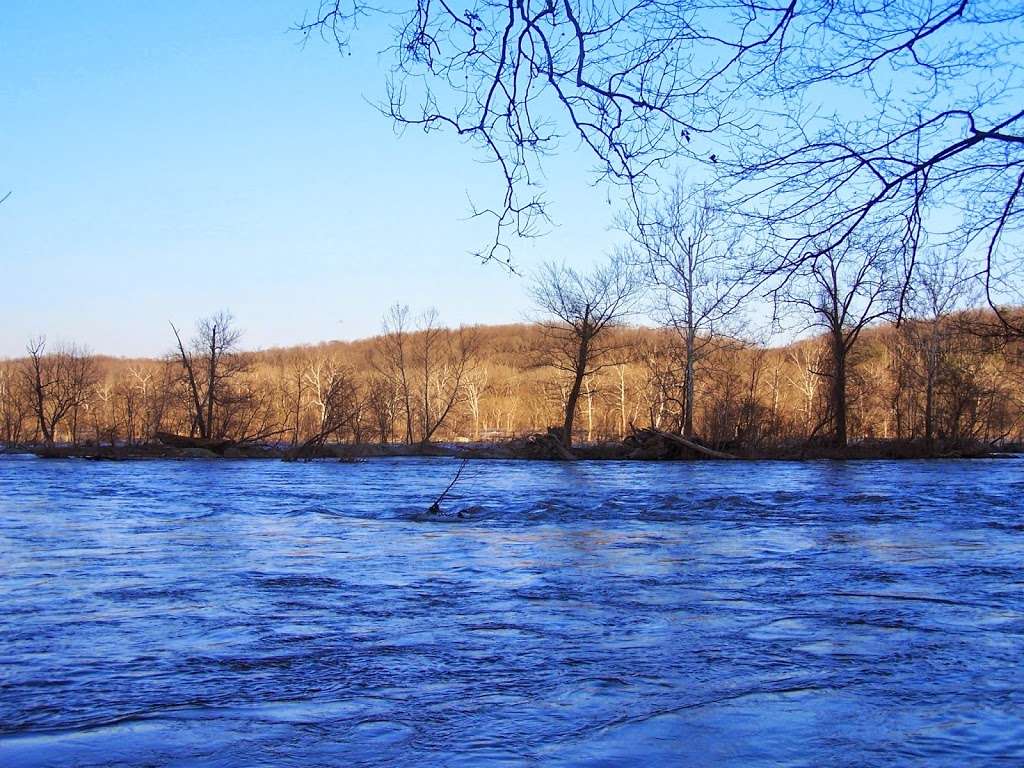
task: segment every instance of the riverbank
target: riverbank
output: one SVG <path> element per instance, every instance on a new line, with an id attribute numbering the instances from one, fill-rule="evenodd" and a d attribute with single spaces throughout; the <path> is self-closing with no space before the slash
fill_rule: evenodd
<path id="1" fill-rule="evenodd" d="M 669 435 L 647 435 L 644 440 L 631 436 L 622 441 L 576 444 L 568 452 L 549 435 L 535 435 L 526 438 L 499 442 L 476 442 L 409 444 L 327 444 L 308 449 L 298 457 L 293 446 L 287 444 L 255 443 L 236 444 L 226 441 L 181 440 L 174 444 L 155 442 L 132 444 L 101 445 L 90 443 L 47 446 L 34 444 L 0 446 L 0 454 L 31 454 L 43 459 L 79 459 L 99 461 L 127 461 L 157 459 L 357 460 L 370 458 L 445 457 L 485 460 L 683 461 L 692 460 L 778 460 L 782 461 L 977 458 L 1003 457 L 1024 451 L 1024 446 L 1007 444 L 998 446 L 977 442 L 935 442 L 931 444 L 918 440 L 878 440 L 862 441 L 843 447 L 804 441 L 757 447 L 710 446 Z"/>

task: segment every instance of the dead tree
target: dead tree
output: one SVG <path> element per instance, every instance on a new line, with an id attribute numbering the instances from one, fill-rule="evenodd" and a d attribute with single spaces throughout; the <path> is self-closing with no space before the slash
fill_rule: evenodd
<path id="1" fill-rule="evenodd" d="M 545 317 L 540 323 L 544 333 L 543 352 L 545 362 L 569 378 L 570 385 L 566 396 L 561 436 L 562 447 L 570 448 L 572 444 L 573 426 L 579 399 L 585 378 L 618 361 L 612 353 L 620 348 L 610 339 L 609 331 L 622 323 L 632 311 L 638 285 L 635 274 L 623 256 L 614 256 L 590 272 L 582 274 L 566 266 L 547 263 L 535 277 L 530 288 L 535 304 Z"/>

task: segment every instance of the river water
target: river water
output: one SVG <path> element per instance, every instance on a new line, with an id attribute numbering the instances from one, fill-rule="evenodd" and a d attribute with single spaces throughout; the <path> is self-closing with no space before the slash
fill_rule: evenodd
<path id="1" fill-rule="evenodd" d="M 687 463 L 683 464 L 470 462 L 438 518 L 423 512 L 453 477 L 458 464 L 446 459 L 373 460 L 358 464 L 203 461 L 108 463 L 0 457 L 0 766 L 287 766 L 291 765 L 822 766 L 1024 764 L 1024 461 L 1016 459 L 931 462 Z"/>

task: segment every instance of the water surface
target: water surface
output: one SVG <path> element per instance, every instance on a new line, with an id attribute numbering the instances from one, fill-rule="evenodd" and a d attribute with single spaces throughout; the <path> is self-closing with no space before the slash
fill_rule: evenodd
<path id="1" fill-rule="evenodd" d="M 458 466 L 446 459 L 378 460 L 359 464 L 204 461 L 105 463 L 0 457 L 0 766 L 548 765 L 553 766 L 672 765 L 1021 765 L 1024 759 L 1024 464 L 1017 459 L 933 462 L 671 463 L 470 463 L 439 521 L 421 514 Z"/>

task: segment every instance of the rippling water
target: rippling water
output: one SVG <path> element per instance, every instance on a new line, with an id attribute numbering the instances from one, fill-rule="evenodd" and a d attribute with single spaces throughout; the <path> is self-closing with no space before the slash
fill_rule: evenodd
<path id="1" fill-rule="evenodd" d="M 381 460 L 359 464 L 204 461 L 109 463 L 0 458 L 0 762 L 3 766 L 598 765 L 1021 765 L 1024 753 L 1024 462 L 1015 459 L 960 462 L 577 464 L 486 462 L 469 464 L 440 521 L 421 514 L 455 473 L 452 460 Z"/>

